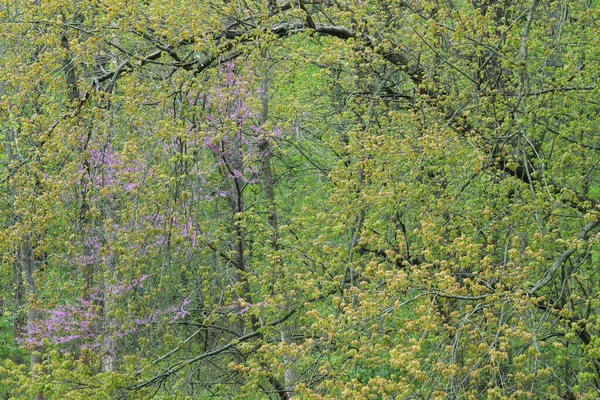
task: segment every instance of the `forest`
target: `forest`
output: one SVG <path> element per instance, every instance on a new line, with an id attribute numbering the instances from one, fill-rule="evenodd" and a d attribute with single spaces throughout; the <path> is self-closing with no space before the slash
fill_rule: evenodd
<path id="1" fill-rule="evenodd" d="M 17 400 L 200 399 L 282 400 L 469 399 L 600 399 L 600 30 L 600 0 L 2 0 L 0 6 L 0 398 Z"/>

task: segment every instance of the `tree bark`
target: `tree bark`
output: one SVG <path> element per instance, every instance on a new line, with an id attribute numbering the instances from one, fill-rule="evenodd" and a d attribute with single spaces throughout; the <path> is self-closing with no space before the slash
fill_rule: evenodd
<path id="1" fill-rule="evenodd" d="M 19 252 L 19 261 L 21 268 L 25 273 L 26 292 L 26 296 L 29 302 L 27 310 L 27 323 L 33 325 L 37 324 L 41 317 L 40 311 L 37 309 L 38 305 L 34 303 L 40 298 L 35 280 L 36 262 L 33 251 L 30 238 L 26 236 L 23 240 Z M 30 363 L 31 373 L 33 378 L 41 372 L 42 357 L 43 349 L 41 345 L 33 347 L 30 353 Z M 34 400 L 45 400 L 45 395 L 41 392 L 34 397 Z"/>
<path id="2" fill-rule="evenodd" d="M 264 136 L 259 142 L 259 149 L 261 161 L 261 180 L 267 205 L 267 217 L 269 226 L 271 230 L 271 247 L 273 252 L 277 254 L 278 266 L 283 267 L 279 258 L 280 242 L 277 209 L 275 201 L 274 182 L 271 163 L 272 147 L 267 132 L 263 132 Z M 269 106 L 270 64 L 267 53 L 263 53 L 263 59 L 266 64 L 265 69 L 265 77 L 263 81 L 261 96 L 261 104 L 260 125 L 263 126 L 268 122 L 269 114 Z M 295 384 L 297 377 L 293 358 L 285 355 L 283 360 L 284 364 L 284 383 L 283 388 L 288 399 L 291 398 L 295 390 Z M 282 342 L 287 342 L 289 335 L 288 333 L 289 329 L 285 324 L 281 324 L 280 333 Z M 277 277 L 276 272 L 272 276 Z M 281 391 L 277 387 L 276 390 Z"/>

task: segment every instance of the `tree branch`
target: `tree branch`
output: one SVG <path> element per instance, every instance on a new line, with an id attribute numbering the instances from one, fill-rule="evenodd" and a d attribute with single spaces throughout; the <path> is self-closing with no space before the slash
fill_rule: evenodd
<path id="1" fill-rule="evenodd" d="M 300 306 L 295 306 L 286 314 L 280 318 L 267 324 L 263 327 L 229 342 L 227 344 L 210 351 L 205 352 L 195 357 L 189 359 L 176 362 L 153 377 L 146 381 L 133 386 L 127 389 L 131 391 L 138 391 L 146 387 L 147 387 L 164 382 L 168 377 L 189 365 L 193 364 L 204 359 L 219 355 L 243 342 L 262 335 L 262 331 L 264 328 L 276 326 L 284 322 L 288 319 L 298 310 Z M 174 349 L 156 361 L 157 362 L 169 356 L 179 349 Z M 136 372 L 136 376 L 142 373 L 142 369 Z"/>
<path id="2" fill-rule="evenodd" d="M 538 290 L 539 290 L 550 282 L 555 274 L 561 266 L 571 255 L 575 253 L 576 249 L 572 248 L 566 250 L 558 256 L 558 257 L 554 262 L 551 268 L 544 273 L 544 276 L 526 293 L 530 296 L 534 296 Z M 589 224 L 583 229 L 580 235 L 581 238 L 587 238 L 588 234 L 600 224 L 600 220 Z"/>

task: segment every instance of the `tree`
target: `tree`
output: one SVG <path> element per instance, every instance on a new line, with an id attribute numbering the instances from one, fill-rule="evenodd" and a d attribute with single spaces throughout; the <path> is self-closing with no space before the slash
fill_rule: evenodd
<path id="1" fill-rule="evenodd" d="M 41 393 L 48 398 L 184 396 L 224 398 L 547 398 L 596 398 L 600 390 L 596 282 L 599 222 L 596 129 L 598 114 L 597 24 L 600 6 L 590 1 L 520 1 L 399 2 L 369 1 L 230 2 L 84 2 L 2 6 L 2 90 L 3 190 L 12 200 L 1 205 L 6 213 L 0 242 L 5 256 L 3 270 L 25 253 L 14 244 L 23 242 L 44 268 L 3 283 L 3 303 L 24 310 L 24 288 L 35 288 L 41 300 L 27 303 L 31 330 L 21 341 L 44 355 L 35 377 L 15 359 L 1 369 L 13 396 L 27 398 Z"/>

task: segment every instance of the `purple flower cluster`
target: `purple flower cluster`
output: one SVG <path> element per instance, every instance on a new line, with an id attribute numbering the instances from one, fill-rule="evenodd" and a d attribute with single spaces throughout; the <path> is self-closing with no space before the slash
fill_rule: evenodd
<path id="1" fill-rule="evenodd" d="M 96 336 L 95 327 L 96 321 L 96 317 L 93 306 L 92 301 L 81 299 L 73 304 L 68 303 L 62 306 L 47 310 L 40 310 L 45 317 L 37 320 L 28 322 L 26 329 L 25 337 L 21 339 L 23 345 L 30 348 L 34 347 L 41 346 L 44 339 L 48 339 L 51 343 L 56 344 L 68 343 L 78 339 L 83 339 L 91 342 Z"/>
<path id="2" fill-rule="evenodd" d="M 229 63 L 223 66 L 223 71 L 225 79 L 224 85 L 215 89 L 206 99 L 204 103 L 205 112 L 204 120 L 208 128 L 204 141 L 204 146 L 218 157 L 217 165 L 224 168 L 232 180 L 239 181 L 249 184 L 257 183 L 258 171 L 255 166 L 256 162 L 271 153 L 273 149 L 272 140 L 281 137 L 281 129 L 276 126 L 270 133 L 261 124 L 258 111 L 251 108 L 247 100 L 251 89 L 247 83 L 235 76 L 235 63 Z M 258 92 L 266 90 L 263 86 Z"/>
<path id="3" fill-rule="evenodd" d="M 139 317 L 130 314 L 126 319 L 131 324 L 124 324 L 122 320 L 112 325 L 121 327 L 128 326 L 128 328 L 117 331 L 109 331 L 103 328 L 102 301 L 106 301 L 108 297 L 116 299 L 137 288 L 142 288 L 151 275 L 144 275 L 125 284 L 116 285 L 104 291 L 95 291 L 88 300 L 82 298 L 70 303 L 50 309 L 38 310 L 42 317 L 28 322 L 24 336 L 20 340 L 21 344 L 28 349 L 40 346 L 47 340 L 54 345 L 60 345 L 75 342 L 79 344 L 80 348 L 94 348 L 102 346 L 97 337 L 102 334 L 104 338 L 108 337 L 115 340 L 119 338 L 136 332 L 139 326 L 143 326 L 157 322 L 160 316 L 168 316 L 172 322 L 189 316 L 189 301 L 186 297 L 180 305 L 173 305 L 166 309 L 156 310 L 146 315 Z"/>

